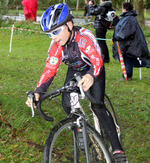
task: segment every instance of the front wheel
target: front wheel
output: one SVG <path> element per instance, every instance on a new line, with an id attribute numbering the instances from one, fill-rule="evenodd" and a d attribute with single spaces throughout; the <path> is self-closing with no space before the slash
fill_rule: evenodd
<path id="1" fill-rule="evenodd" d="M 62 120 L 55 125 L 51 131 L 46 141 L 44 152 L 44 163 L 60 163 L 58 162 L 65 163 L 79 163 L 81 162 L 86 163 L 86 157 L 84 147 L 85 146 L 81 144 L 79 134 L 78 132 L 82 130 L 82 128 L 78 129 L 76 121 L 76 118 L 69 118 Z M 88 142 L 90 157 L 90 162 L 95 163 L 111 163 L 111 160 L 110 155 L 107 149 L 106 149 L 102 139 L 100 135 L 90 124 L 86 123 L 87 126 Z"/>

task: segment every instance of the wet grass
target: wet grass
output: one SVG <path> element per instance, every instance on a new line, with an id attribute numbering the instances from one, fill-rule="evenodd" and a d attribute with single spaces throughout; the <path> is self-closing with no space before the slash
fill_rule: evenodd
<path id="1" fill-rule="evenodd" d="M 26 31 L 14 31 L 12 46 L 12 52 L 9 54 L 10 30 L 6 29 L 0 29 L 0 150 L 0 162 L 9 163 L 25 163 L 32 162 L 41 163 L 42 161 L 44 144 L 49 132 L 53 125 L 61 119 L 67 116 L 61 107 L 61 100 L 58 99 L 54 108 L 49 110 L 53 117 L 55 117 L 55 121 L 51 123 L 47 122 L 40 118 L 36 111 L 35 116 L 36 117 L 32 118 L 30 109 L 25 105 L 26 97 L 26 91 L 34 89 L 44 68 L 46 57 L 47 59 L 47 51 L 51 40 L 43 34 Z M 106 92 L 110 98 L 115 109 L 122 132 L 122 142 L 130 163 L 149 163 L 149 136 L 150 134 L 149 127 L 150 89 L 149 85 L 150 81 L 150 70 L 142 67 L 142 80 L 139 79 L 139 69 L 134 68 L 133 80 L 127 83 L 125 82 L 118 82 L 117 79 L 121 78 L 121 68 L 119 63 L 112 58 L 111 41 L 107 41 L 108 44 L 111 60 L 110 64 L 105 64 L 106 70 Z M 66 67 L 62 64 L 58 71 L 58 72 L 50 89 L 62 86 L 66 72 Z M 38 25 L 28 22 L 21 22 L 14 25 L 19 28 L 27 28 L 35 30 L 41 30 Z M 150 42 L 149 29 L 145 28 L 143 29 L 147 42 Z M 113 30 L 107 32 L 107 38 L 112 38 Z M 94 32 L 93 26 L 91 25 L 85 28 L 88 28 Z"/>

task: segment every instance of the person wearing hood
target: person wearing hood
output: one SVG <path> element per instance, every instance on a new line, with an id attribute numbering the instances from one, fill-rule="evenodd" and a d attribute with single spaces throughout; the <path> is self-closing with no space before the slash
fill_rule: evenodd
<path id="1" fill-rule="evenodd" d="M 100 5 L 96 7 L 94 7 L 93 1 L 89 1 L 89 11 L 90 15 L 95 15 L 96 17 L 95 16 L 94 26 L 97 39 L 98 38 L 106 39 L 106 36 L 107 30 L 110 26 L 111 22 L 107 21 L 106 18 L 107 16 L 105 15 L 109 12 L 107 11 L 111 11 L 113 10 L 112 7 L 112 2 L 107 0 L 100 0 Z M 101 48 L 103 56 L 104 56 L 104 62 L 108 62 L 110 61 L 108 48 L 105 40 L 98 40 L 98 43 Z"/>
<path id="2" fill-rule="evenodd" d="M 113 52 L 113 56 L 116 60 L 120 61 L 118 53 L 118 49 L 117 42 L 118 41 L 121 52 L 123 56 L 125 66 L 128 80 L 132 80 L 133 72 L 133 67 L 145 67 L 150 68 L 150 55 L 145 38 L 145 37 L 139 24 L 136 18 L 137 14 L 135 10 L 133 10 L 133 6 L 131 3 L 127 2 L 126 2 L 122 4 L 122 12 L 120 21 L 117 24 L 114 32 L 113 39 L 113 43 L 114 43 L 112 47 Z M 125 80 L 125 79 L 122 75 L 122 78 L 119 80 Z M 140 59 L 140 63 L 139 61 Z"/>

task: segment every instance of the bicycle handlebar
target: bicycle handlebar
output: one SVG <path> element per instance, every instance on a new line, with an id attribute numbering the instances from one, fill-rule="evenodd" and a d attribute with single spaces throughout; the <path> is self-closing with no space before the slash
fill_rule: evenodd
<path id="1" fill-rule="evenodd" d="M 37 104 L 37 110 L 41 117 L 47 121 L 52 121 L 50 122 L 54 121 L 54 118 L 52 117 L 47 116 L 43 111 L 41 108 L 41 105 L 42 101 L 43 101 L 49 97 L 55 96 L 59 96 L 57 95 L 61 94 L 61 89 L 58 89 L 51 91 L 41 96 Z"/>
<path id="2" fill-rule="evenodd" d="M 31 107 L 32 117 L 34 117 L 34 104 L 33 106 L 34 98 L 34 93 L 31 91 L 29 91 L 26 93 L 27 95 L 31 100 Z"/>
<path id="3" fill-rule="evenodd" d="M 70 88 L 77 87 L 77 85 L 74 85 L 70 86 L 66 85 L 63 87 L 59 88 L 52 91 L 48 92 L 45 94 L 41 96 L 40 97 L 39 101 L 35 101 L 34 94 L 32 91 L 28 91 L 27 94 L 29 98 L 30 96 L 32 104 L 31 105 L 32 117 L 34 116 L 33 101 L 36 104 L 38 113 L 39 113 L 41 117 L 47 121 L 51 121 L 52 122 L 54 120 L 53 117 L 50 117 L 45 114 L 41 108 L 41 105 L 42 101 L 43 101 L 49 97 L 51 98 L 55 97 L 59 95 L 63 92 L 66 91 L 66 92 L 68 91 L 69 93 Z M 91 103 L 97 105 L 101 105 L 101 106 L 105 104 L 101 102 L 98 102 L 94 99 L 90 93 L 90 91 L 89 90 L 85 92 L 83 91 L 82 86 L 79 87 L 81 95 L 81 99 L 84 99 L 85 95 L 86 95 L 86 96 Z M 74 76 L 77 82 L 79 82 L 82 78 L 81 74 L 80 73 L 76 73 L 75 75 L 74 73 Z"/>
<path id="4" fill-rule="evenodd" d="M 83 91 L 82 87 L 81 85 L 81 92 L 82 90 L 88 99 L 92 104 L 99 105 L 105 105 L 101 102 L 97 102 L 93 97 L 90 92 L 90 90 L 86 91 Z M 78 83 L 82 78 L 82 77 L 80 73 L 76 73 L 75 75 L 74 73 L 75 78 L 77 81 Z"/>

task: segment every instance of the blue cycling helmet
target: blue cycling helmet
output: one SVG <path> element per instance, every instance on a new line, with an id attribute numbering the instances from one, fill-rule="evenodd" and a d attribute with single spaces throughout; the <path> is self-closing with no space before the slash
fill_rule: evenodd
<path id="1" fill-rule="evenodd" d="M 43 14 L 41 18 L 41 27 L 42 31 L 46 32 L 50 32 L 55 29 L 62 25 L 66 24 L 69 21 L 73 19 L 71 18 L 75 18 L 74 17 L 71 10 L 68 6 L 67 4 L 63 4 L 59 3 L 60 4 L 53 5 L 48 8 Z"/>

